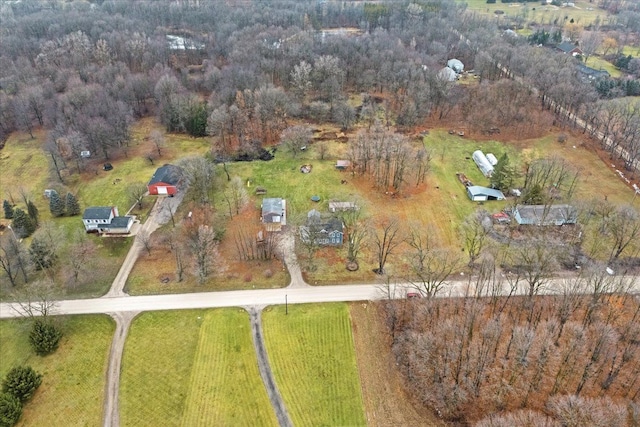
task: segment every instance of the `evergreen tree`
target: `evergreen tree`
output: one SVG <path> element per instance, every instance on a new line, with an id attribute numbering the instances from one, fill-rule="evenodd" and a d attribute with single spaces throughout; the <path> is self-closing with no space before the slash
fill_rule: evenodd
<path id="1" fill-rule="evenodd" d="M 62 336 L 62 332 L 54 325 L 46 320 L 38 317 L 34 322 L 32 329 L 29 336 L 30 342 L 36 354 L 43 356 L 54 352 L 57 348 L 60 340 Z"/>
<path id="2" fill-rule="evenodd" d="M 7 374 L 2 384 L 2 389 L 3 393 L 8 393 L 14 396 L 24 403 L 32 397 L 35 391 L 40 385 L 42 381 L 42 374 L 37 373 L 34 369 L 29 366 L 19 366 L 11 369 Z"/>
<path id="3" fill-rule="evenodd" d="M 505 191 L 513 187 L 515 181 L 518 177 L 517 169 L 511 164 L 508 156 L 505 152 L 498 161 L 491 176 L 491 183 L 492 187 Z"/>
<path id="4" fill-rule="evenodd" d="M 14 231 L 18 237 L 26 237 L 30 235 L 35 231 L 36 227 L 32 220 L 22 209 L 16 208 L 14 212 L 13 218 L 11 226 Z"/>
<path id="5" fill-rule="evenodd" d="M 16 424 L 20 418 L 22 414 L 22 405 L 19 399 L 9 393 L 2 393 L 0 396 L 0 426 L 12 426 Z"/>
<path id="6" fill-rule="evenodd" d="M 12 205 L 11 204 L 8 200 L 4 200 L 3 203 L 4 217 L 7 219 L 12 219 L 14 214 L 14 210 Z"/>
<path id="7" fill-rule="evenodd" d="M 52 192 L 52 193 L 49 199 L 49 206 L 51 214 L 55 217 L 59 217 L 64 215 L 65 211 L 65 205 L 57 192 Z"/>
<path id="8" fill-rule="evenodd" d="M 30 200 L 28 200 L 27 203 L 27 210 L 28 214 L 32 221 L 36 229 L 39 223 L 39 212 L 37 208 L 34 203 Z"/>
<path id="9" fill-rule="evenodd" d="M 77 199 L 72 193 L 68 192 L 66 196 L 65 203 L 65 208 L 67 215 L 72 216 L 79 215 L 80 213 L 80 206 Z"/>
<path id="10" fill-rule="evenodd" d="M 29 253 L 32 261 L 35 266 L 36 270 L 41 270 L 49 268 L 55 264 L 57 256 L 53 248 L 43 239 L 39 237 L 34 237 L 34 238 L 29 249 Z"/>

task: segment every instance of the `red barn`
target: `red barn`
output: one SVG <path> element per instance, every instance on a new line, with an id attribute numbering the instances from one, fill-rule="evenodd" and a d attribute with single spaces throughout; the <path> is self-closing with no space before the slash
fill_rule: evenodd
<path id="1" fill-rule="evenodd" d="M 170 164 L 166 164 L 159 168 L 158 168 L 151 179 L 148 184 L 148 190 L 150 195 L 175 195 L 182 180 L 182 170 L 178 167 Z"/>

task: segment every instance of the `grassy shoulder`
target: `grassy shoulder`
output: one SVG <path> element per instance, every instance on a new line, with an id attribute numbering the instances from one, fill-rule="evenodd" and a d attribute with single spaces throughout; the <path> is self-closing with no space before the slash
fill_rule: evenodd
<path id="1" fill-rule="evenodd" d="M 362 391 L 368 426 L 435 426 L 439 427 L 447 425 L 422 407 L 422 405 L 413 401 L 406 391 L 401 375 L 397 369 L 394 355 L 389 350 L 391 346 L 391 337 L 385 322 L 386 317 L 381 305 L 364 302 L 350 303 L 349 308 Z"/>
<path id="2" fill-rule="evenodd" d="M 263 329 L 271 367 L 280 391 L 294 425 L 303 426 L 332 425 L 365 425 L 366 421 L 348 308 L 346 304 L 332 304 L 310 305 L 305 304 L 289 306 L 287 315 L 283 306 L 269 307 L 263 311 Z"/>
<path id="3" fill-rule="evenodd" d="M 37 371 L 43 374 L 43 381 L 34 396 L 26 405 L 19 425 L 49 425 L 62 423 L 66 426 L 77 426 L 98 425 L 102 424 L 105 381 L 109 350 L 115 327 L 113 320 L 105 315 L 58 317 L 64 335 L 56 352 L 46 357 L 35 356 L 29 344 L 28 337 L 31 322 L 23 319 L 7 320 L 0 321 L 0 376 L 4 377 L 8 370 L 17 365 L 30 365 Z"/>
<path id="4" fill-rule="evenodd" d="M 184 425 L 278 425 L 260 376 L 251 338 L 248 314 L 243 310 L 231 308 L 216 310 L 193 310 L 143 313 L 133 321 L 125 347 L 120 393 L 121 422 L 125 425 Z"/>

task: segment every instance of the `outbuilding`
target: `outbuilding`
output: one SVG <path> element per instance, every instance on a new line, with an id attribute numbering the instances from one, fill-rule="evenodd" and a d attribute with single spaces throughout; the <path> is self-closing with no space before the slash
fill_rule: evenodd
<path id="1" fill-rule="evenodd" d="M 467 194 L 469 198 L 473 201 L 505 200 L 504 194 L 500 190 L 479 186 L 468 186 L 467 189 Z"/>
<path id="2" fill-rule="evenodd" d="M 461 74 L 464 70 L 464 64 L 459 60 L 454 58 L 449 60 L 448 59 L 447 66 L 448 67 L 453 70 L 456 74 Z"/>
<path id="3" fill-rule="evenodd" d="M 558 205 L 517 205 L 514 209 L 513 216 L 517 223 L 521 225 L 535 225 L 540 226 L 573 224 L 577 224 L 577 211 L 575 207 L 565 204 Z"/>
<path id="4" fill-rule="evenodd" d="M 471 155 L 474 161 L 485 177 L 491 177 L 492 173 L 493 173 L 494 169 L 491 163 L 484 154 L 481 150 L 477 150 Z"/>
<path id="5" fill-rule="evenodd" d="M 182 169 L 177 166 L 166 164 L 157 169 L 148 184 L 148 190 L 150 195 L 173 195 L 177 193 L 179 185 L 182 181 Z"/>

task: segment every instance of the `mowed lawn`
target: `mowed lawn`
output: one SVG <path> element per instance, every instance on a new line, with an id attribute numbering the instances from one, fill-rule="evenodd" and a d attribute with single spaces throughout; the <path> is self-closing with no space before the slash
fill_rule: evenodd
<path id="1" fill-rule="evenodd" d="M 263 312 L 263 329 L 271 367 L 277 384 L 293 424 L 297 426 L 357 426 L 366 424 L 360 382 L 356 360 L 348 305 L 342 303 L 313 305 L 307 304 L 289 306 L 287 316 L 284 306 L 268 307 Z"/>
<path id="2" fill-rule="evenodd" d="M 259 373 L 251 337 L 248 313 L 237 308 L 229 309 L 156 312 L 144 313 L 134 320 L 125 346 L 120 391 L 120 418 L 122 426 L 184 426 L 205 425 L 228 426 L 278 425 Z"/>
<path id="3" fill-rule="evenodd" d="M 26 403 L 19 426 L 96 426 L 102 424 L 103 415 L 104 393 L 109 350 L 115 327 L 111 318 L 105 315 L 87 315 L 56 318 L 60 322 L 64 334 L 57 352 L 45 357 L 37 356 L 31 349 L 28 338 L 31 323 L 25 319 L 5 320 L 0 321 L 0 377 L 4 378 L 5 374 L 14 366 L 23 365 L 30 365 L 37 371 L 43 374 L 43 382 L 32 399 Z"/>

